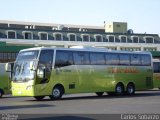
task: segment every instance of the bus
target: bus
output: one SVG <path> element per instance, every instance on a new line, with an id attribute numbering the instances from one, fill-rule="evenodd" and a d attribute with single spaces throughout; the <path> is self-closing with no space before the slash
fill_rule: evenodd
<path id="1" fill-rule="evenodd" d="M 113 51 L 102 48 L 86 47 L 60 48 L 54 47 L 39 47 L 35 48 L 32 48 L 21 50 L 18 55 L 14 64 L 12 72 L 12 96 L 31 96 L 38 100 L 42 100 L 45 96 L 49 96 L 52 99 L 60 99 L 64 94 L 83 93 L 95 93 L 99 96 L 102 96 L 104 93 L 121 95 L 126 94 L 132 95 L 138 90 L 142 90 L 153 89 L 153 71 L 152 56 L 150 52 L 137 52 L 117 51 Z"/>
<path id="2" fill-rule="evenodd" d="M 153 82 L 154 88 L 159 88 L 160 90 L 160 60 L 158 59 L 154 59 L 153 62 L 153 71 L 154 69 L 153 78 Z"/>
<path id="3" fill-rule="evenodd" d="M 11 78 L 10 74 L 12 74 L 7 72 L 5 70 L 6 63 L 0 63 L 0 98 L 5 94 L 10 94 L 11 92 L 11 83 L 10 76 Z M 13 66 L 13 63 L 11 63 L 9 64 Z"/>

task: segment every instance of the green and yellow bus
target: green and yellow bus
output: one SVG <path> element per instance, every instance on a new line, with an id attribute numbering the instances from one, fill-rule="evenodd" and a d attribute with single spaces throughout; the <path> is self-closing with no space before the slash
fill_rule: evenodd
<path id="1" fill-rule="evenodd" d="M 160 90 L 160 60 L 158 59 L 154 59 L 153 62 L 153 69 L 154 71 L 153 76 L 153 80 L 154 88 L 159 88 Z"/>
<path id="2" fill-rule="evenodd" d="M 21 50 L 18 55 L 14 64 L 12 75 L 12 96 L 32 96 L 36 98 L 34 99 L 40 100 L 47 96 L 48 96 L 52 99 L 60 99 L 63 94 L 84 93 L 90 93 L 95 92 L 98 96 L 102 96 L 104 92 L 111 94 L 115 93 L 119 95 L 126 93 L 132 95 L 138 90 L 145 90 L 153 88 L 153 72 L 152 57 L 151 53 L 147 52 L 138 52 L 116 51 L 112 51 L 101 48 L 85 47 L 62 48 L 50 47 L 40 47 L 36 48 L 32 48 Z"/>
<path id="3" fill-rule="evenodd" d="M 11 92 L 11 80 L 10 79 L 11 75 L 9 74 L 12 74 L 5 71 L 5 67 L 6 63 L 0 63 L 0 98 L 5 94 L 10 94 Z"/>

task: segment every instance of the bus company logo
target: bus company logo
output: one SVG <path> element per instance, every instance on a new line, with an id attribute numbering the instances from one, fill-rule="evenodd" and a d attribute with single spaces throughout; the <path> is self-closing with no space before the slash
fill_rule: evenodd
<path id="1" fill-rule="evenodd" d="M 155 80 L 160 80 L 160 75 L 158 74 L 156 75 L 155 73 L 154 76 Z"/>
<path id="2" fill-rule="evenodd" d="M 135 68 L 110 68 L 110 72 L 113 73 L 138 73 L 138 70 Z"/>
<path id="3" fill-rule="evenodd" d="M 18 120 L 18 115 L 12 114 L 1 114 L 1 120 Z"/>

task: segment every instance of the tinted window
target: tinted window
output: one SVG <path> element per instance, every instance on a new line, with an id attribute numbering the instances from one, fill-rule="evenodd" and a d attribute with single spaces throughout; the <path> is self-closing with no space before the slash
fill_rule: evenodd
<path id="1" fill-rule="evenodd" d="M 87 52 L 76 52 L 72 53 L 74 54 L 74 60 L 75 64 L 82 65 L 86 65 L 90 64 L 89 61 L 89 53 Z"/>
<path id="2" fill-rule="evenodd" d="M 153 65 L 154 73 L 160 73 L 160 62 L 154 62 Z"/>
<path id="3" fill-rule="evenodd" d="M 56 55 L 55 67 L 61 67 L 71 65 L 73 64 L 73 55 L 71 51 L 58 51 L 57 50 Z"/>
<path id="4" fill-rule="evenodd" d="M 18 60 L 31 59 L 36 59 L 38 56 L 39 51 L 37 50 L 33 50 L 29 51 L 24 51 L 19 53 L 17 59 Z"/>
<path id="5" fill-rule="evenodd" d="M 53 55 L 53 50 L 42 50 L 40 54 L 39 62 L 39 66 L 44 66 L 50 71 L 52 67 Z"/>
<path id="6" fill-rule="evenodd" d="M 90 60 L 91 64 L 101 64 L 99 65 L 104 64 L 105 64 L 105 58 L 104 53 L 90 53 Z"/>
<path id="7" fill-rule="evenodd" d="M 141 60 L 140 55 L 134 54 L 132 55 L 131 56 L 131 63 L 129 64 L 134 65 L 141 65 Z"/>
<path id="8" fill-rule="evenodd" d="M 120 65 L 130 65 L 130 58 L 129 54 L 120 54 Z"/>
<path id="9" fill-rule="evenodd" d="M 151 59 L 150 55 L 141 55 L 141 59 L 142 65 L 149 66 L 151 65 Z"/>
<path id="10" fill-rule="evenodd" d="M 39 63 L 45 64 L 49 64 L 51 66 L 52 65 L 53 57 L 53 50 L 42 50 L 40 54 L 39 61 Z"/>
<path id="11" fill-rule="evenodd" d="M 116 65 L 119 64 L 119 58 L 118 54 L 114 53 L 107 53 L 106 56 L 106 64 L 112 65 Z"/>

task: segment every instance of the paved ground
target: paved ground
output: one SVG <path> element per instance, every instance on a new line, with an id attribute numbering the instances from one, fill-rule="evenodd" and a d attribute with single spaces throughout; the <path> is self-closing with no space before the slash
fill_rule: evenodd
<path id="1" fill-rule="evenodd" d="M 89 120 L 90 117 L 71 116 L 67 116 L 70 115 L 83 114 L 90 115 L 94 116 L 94 114 L 144 114 L 149 113 L 151 114 L 160 113 L 160 91 L 155 90 L 153 91 L 147 91 L 137 92 L 136 95 L 132 96 L 113 96 L 105 95 L 101 97 L 99 97 L 94 94 L 84 94 L 66 95 L 60 100 L 55 101 L 51 100 L 47 97 L 42 101 L 37 101 L 33 99 L 35 98 L 29 97 L 13 97 L 10 95 L 4 96 L 4 97 L 0 99 L 0 114 L 4 116 L 7 114 L 37 114 L 32 116 L 34 116 L 38 115 L 47 116 L 47 117 L 54 114 L 55 115 L 64 114 L 65 117 L 61 117 L 57 116 L 54 118 L 59 118 L 62 120 L 67 117 L 72 117 L 67 119 L 71 119 L 75 117 L 76 119 Z M 99 117 L 95 115 L 94 119 Z"/>

